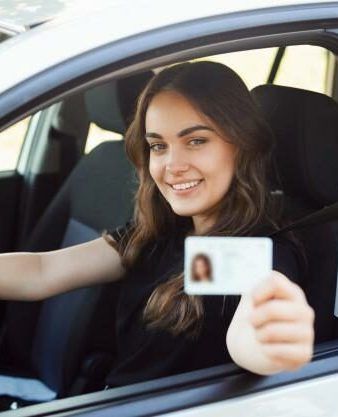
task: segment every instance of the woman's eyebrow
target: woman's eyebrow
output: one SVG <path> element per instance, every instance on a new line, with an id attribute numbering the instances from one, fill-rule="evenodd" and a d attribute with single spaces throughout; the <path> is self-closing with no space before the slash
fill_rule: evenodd
<path id="1" fill-rule="evenodd" d="M 185 136 L 192 133 L 197 130 L 207 130 L 216 133 L 214 129 L 209 126 L 203 125 L 195 125 L 184 129 L 180 131 L 177 135 L 179 137 Z"/>
<path id="2" fill-rule="evenodd" d="M 204 125 L 195 125 L 184 129 L 177 133 L 177 137 L 182 137 L 192 133 L 195 131 L 200 130 L 207 130 L 216 133 L 214 129 L 208 126 Z M 163 138 L 160 134 L 153 132 L 146 132 L 145 134 L 145 138 L 150 138 L 163 139 Z"/>

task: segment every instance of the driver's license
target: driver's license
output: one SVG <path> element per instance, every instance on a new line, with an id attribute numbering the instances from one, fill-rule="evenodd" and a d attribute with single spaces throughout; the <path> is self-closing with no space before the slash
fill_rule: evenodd
<path id="1" fill-rule="evenodd" d="M 272 269 L 273 243 L 271 238 L 265 237 L 249 237 L 189 236 L 185 240 L 184 277 L 184 289 L 187 294 L 206 295 L 212 295 L 243 294 L 249 292 L 261 281 L 267 278 Z"/>

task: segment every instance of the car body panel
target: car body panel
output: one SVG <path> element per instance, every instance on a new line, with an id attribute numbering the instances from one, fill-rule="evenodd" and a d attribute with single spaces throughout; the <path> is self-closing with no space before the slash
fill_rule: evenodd
<path id="1" fill-rule="evenodd" d="M 300 417 L 338 416 L 337 404 L 338 382 L 338 375 L 336 374 L 311 380 L 269 390 L 268 392 L 259 393 L 232 399 L 176 412 L 161 415 L 164 417 L 219 417 L 227 415 L 234 417 L 243 417 L 243 410 L 251 410 L 245 413 L 251 417 L 288 417 L 296 415 Z"/>
<path id="2" fill-rule="evenodd" d="M 278 403 L 283 392 L 288 387 L 298 389 L 308 381 L 321 380 L 330 375 L 337 376 L 338 366 L 336 341 L 326 343 L 315 349 L 315 360 L 295 372 L 284 372 L 269 376 L 261 376 L 241 370 L 233 364 L 222 365 L 210 368 L 134 384 L 70 398 L 63 399 L 30 407 L 26 407 L 19 410 L 15 414 L 3 413 L 3 417 L 28 417 L 52 415 L 57 416 L 65 416 L 64 411 L 83 417 L 108 417 L 115 415 L 126 417 L 146 417 L 184 410 L 192 408 L 203 411 L 218 404 L 236 403 L 234 399 L 238 398 L 238 404 L 243 399 L 256 398 L 279 389 L 278 394 L 274 400 Z M 243 407 L 245 415 L 249 415 L 247 407 Z"/>
<path id="3" fill-rule="evenodd" d="M 194 7 L 188 2 L 183 3 L 176 2 L 179 7 L 174 9 L 172 3 L 166 5 L 157 3 L 151 0 L 142 0 L 135 2 L 127 3 L 120 0 L 99 0 L 95 2 L 88 0 L 32 0 L 28 3 L 15 0 L 2 0 L 0 6 L 0 24 L 2 23 L 28 29 L 48 20 L 68 20 L 77 19 L 97 11 L 101 11 L 104 9 L 113 9 L 116 13 L 120 15 L 138 7 L 138 11 L 142 10 L 142 18 L 151 18 L 155 23 L 159 22 L 163 26 L 163 17 L 165 17 L 164 25 L 170 23 L 170 19 L 175 19 L 176 23 L 180 19 L 193 18 L 197 18 L 220 13 L 230 13 L 236 11 L 250 10 L 259 8 L 272 7 L 271 2 L 264 0 L 257 0 L 250 2 L 246 2 L 242 0 L 235 2 L 228 2 L 214 1 L 207 3 L 200 1 L 194 3 Z M 301 0 L 296 2 L 291 0 L 276 0 L 273 5 L 274 6 L 309 3 L 309 0 Z M 168 14 L 162 14 L 165 8 Z"/>

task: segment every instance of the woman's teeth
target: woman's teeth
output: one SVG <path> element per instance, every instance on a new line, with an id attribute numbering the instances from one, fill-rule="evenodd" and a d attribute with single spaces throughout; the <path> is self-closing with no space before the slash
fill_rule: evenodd
<path id="1" fill-rule="evenodd" d="M 198 180 L 198 181 L 189 182 L 189 183 L 180 184 L 172 185 L 172 189 L 173 188 L 177 190 L 186 189 L 194 187 L 198 185 L 202 180 Z"/>

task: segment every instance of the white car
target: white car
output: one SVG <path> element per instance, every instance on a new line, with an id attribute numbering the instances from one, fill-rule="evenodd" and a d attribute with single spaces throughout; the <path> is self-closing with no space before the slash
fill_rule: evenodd
<path id="1" fill-rule="evenodd" d="M 0 408 L 5 416 L 152 416 L 156 415 L 177 416 L 338 416 L 338 306 L 337 295 L 338 209 L 338 76 L 336 55 L 338 51 L 338 2 L 332 1 L 186 1 L 172 0 L 166 3 L 153 0 L 97 1 L 90 6 L 82 2 L 62 13 L 52 11 L 20 18 L 4 6 L 0 8 L 0 204 L 0 252 L 52 250 L 96 238 L 104 228 L 114 228 L 126 222 L 132 213 L 133 171 L 124 153 L 123 135 L 132 114 L 137 96 L 153 73 L 167 65 L 187 60 L 209 59 L 226 63 L 243 77 L 261 106 L 277 138 L 275 157 L 277 177 L 271 174 L 271 190 L 280 200 L 302 237 L 309 257 L 309 267 L 303 288 L 316 313 L 316 344 L 313 361 L 297 371 L 268 376 L 259 376 L 229 364 L 120 387 L 103 390 L 103 380 L 114 360 L 115 344 L 110 330 L 114 324 L 114 305 L 118 292 L 118 283 L 73 291 L 38 303 L 0 302 Z"/>

